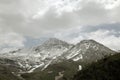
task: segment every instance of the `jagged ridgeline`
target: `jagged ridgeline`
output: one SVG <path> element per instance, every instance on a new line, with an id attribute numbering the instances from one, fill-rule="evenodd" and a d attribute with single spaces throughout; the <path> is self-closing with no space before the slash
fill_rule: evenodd
<path id="1" fill-rule="evenodd" d="M 64 41 L 54 38 L 50 38 L 50 39 L 46 41 L 41 45 L 29 48 L 19 49 L 15 51 L 11 51 L 7 53 L 1 53 L 0 55 L 1 59 L 7 59 L 8 61 L 3 61 L 1 64 L 5 65 L 3 66 L 8 66 L 9 64 L 9 69 L 10 69 L 12 73 L 20 78 L 24 78 L 26 80 L 54 80 L 58 78 L 58 80 L 61 78 L 64 79 L 72 79 L 73 75 L 77 72 L 83 69 L 90 64 L 104 58 L 105 57 L 110 56 L 116 54 L 116 52 L 95 41 L 93 40 L 85 40 L 81 41 L 77 44 L 76 45 L 70 44 Z M 14 69 L 10 67 L 10 66 L 14 66 Z M 2 63 L 4 62 L 4 64 Z"/>

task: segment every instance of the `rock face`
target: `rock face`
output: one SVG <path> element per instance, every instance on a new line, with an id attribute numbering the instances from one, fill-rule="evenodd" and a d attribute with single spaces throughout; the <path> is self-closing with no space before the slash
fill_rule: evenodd
<path id="1" fill-rule="evenodd" d="M 96 61 L 106 56 L 114 54 L 115 52 L 111 50 L 103 45 L 93 40 L 84 40 L 79 43 L 75 45 L 69 44 L 67 42 L 59 40 L 55 38 L 50 38 L 50 39 L 43 43 L 42 45 L 26 49 L 19 49 L 15 51 L 7 52 L 9 53 L 0 54 L 0 57 L 3 58 L 10 59 L 16 62 L 16 65 L 19 65 L 22 70 L 23 71 L 27 71 L 29 73 L 33 72 L 36 68 L 41 68 L 41 70 L 43 70 L 48 67 L 51 63 L 56 63 L 57 60 L 58 62 L 62 59 L 68 60 L 79 61 L 91 63 L 90 62 Z"/>

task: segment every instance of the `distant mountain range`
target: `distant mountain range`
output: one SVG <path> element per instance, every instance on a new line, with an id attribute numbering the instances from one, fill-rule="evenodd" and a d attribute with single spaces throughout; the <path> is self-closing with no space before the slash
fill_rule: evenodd
<path id="1" fill-rule="evenodd" d="M 76 45 L 70 44 L 64 41 L 55 38 L 51 38 L 42 44 L 41 45 L 29 48 L 14 50 L 16 51 L 11 51 L 7 53 L 1 53 L 0 56 L 0 64 L 4 65 L 8 67 L 10 67 L 12 73 L 13 73 L 21 78 L 20 74 L 21 76 L 21 73 L 23 77 L 26 78 L 26 80 L 48 80 L 44 78 L 49 74 L 51 74 L 51 78 L 51 79 L 47 77 L 48 79 L 49 80 L 54 80 L 55 76 L 57 76 L 58 73 L 67 73 L 63 75 L 69 76 L 75 74 L 75 73 L 83 68 L 89 64 L 90 64 L 104 58 L 105 57 L 116 54 L 116 52 L 95 41 L 93 40 L 85 40 L 81 41 L 77 44 Z M 34 75 L 39 77 L 40 78 L 35 79 L 33 78 L 28 78 L 28 79 L 25 77 L 30 75 Z M 14 66 L 14 70 L 13 67 L 10 66 Z M 25 74 L 27 73 L 28 75 Z M 52 74 L 50 73 L 54 73 Z M 32 77 L 34 76 L 30 76 Z"/>

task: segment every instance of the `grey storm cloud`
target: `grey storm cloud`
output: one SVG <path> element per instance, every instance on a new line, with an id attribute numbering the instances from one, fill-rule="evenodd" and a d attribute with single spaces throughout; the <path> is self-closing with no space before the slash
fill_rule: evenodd
<path id="1" fill-rule="evenodd" d="M 82 31 L 80 32 L 91 32 L 96 31 L 102 29 L 102 30 L 106 30 L 118 32 L 120 31 L 120 23 L 111 23 L 109 24 L 103 24 L 92 26 L 86 26 L 82 27 Z"/>

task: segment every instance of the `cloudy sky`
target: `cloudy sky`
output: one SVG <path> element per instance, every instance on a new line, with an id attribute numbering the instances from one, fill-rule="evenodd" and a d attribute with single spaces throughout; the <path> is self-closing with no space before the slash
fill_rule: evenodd
<path id="1" fill-rule="evenodd" d="M 93 39 L 107 46 L 112 49 L 119 50 L 120 50 L 120 0 L 0 0 L 0 48 L 2 49 L 7 47 L 8 48 L 18 48 L 25 47 L 29 45 L 38 44 L 36 43 L 51 37 L 55 37 L 68 42 L 75 44 L 81 40 L 86 39 Z"/>

